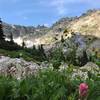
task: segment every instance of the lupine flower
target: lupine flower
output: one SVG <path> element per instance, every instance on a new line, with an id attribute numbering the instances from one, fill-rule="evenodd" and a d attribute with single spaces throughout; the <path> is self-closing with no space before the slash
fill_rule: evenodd
<path id="1" fill-rule="evenodd" d="M 79 93 L 80 97 L 86 97 L 88 92 L 88 85 L 85 83 L 81 83 L 79 87 Z"/>

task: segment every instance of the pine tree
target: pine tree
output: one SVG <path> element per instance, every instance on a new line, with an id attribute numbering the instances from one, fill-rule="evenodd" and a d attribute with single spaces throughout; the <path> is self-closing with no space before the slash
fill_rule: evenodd
<path id="1" fill-rule="evenodd" d="M 34 44 L 33 46 L 33 50 L 36 50 L 36 48 Z"/>
<path id="2" fill-rule="evenodd" d="M 38 47 L 40 55 L 45 59 L 46 59 L 46 56 L 45 51 L 42 44 L 40 45 L 38 46 L 40 47 Z"/>
<path id="3" fill-rule="evenodd" d="M 63 34 L 61 37 L 61 41 L 63 44 L 64 41 Z"/>
<path id="4" fill-rule="evenodd" d="M 43 45 L 41 43 L 40 48 L 40 50 L 43 54 L 44 50 Z"/>
<path id="5" fill-rule="evenodd" d="M 13 36 L 12 32 L 10 35 L 10 42 L 13 43 L 14 43 Z"/>
<path id="6" fill-rule="evenodd" d="M 68 30 L 66 28 L 63 33 L 68 33 Z"/>
<path id="7" fill-rule="evenodd" d="M 83 57 L 81 59 L 81 66 L 84 66 L 88 61 L 88 57 L 86 51 L 84 49 L 83 53 Z"/>
<path id="8" fill-rule="evenodd" d="M 22 48 L 25 48 L 26 45 L 25 44 L 24 39 L 22 43 Z"/>
<path id="9" fill-rule="evenodd" d="M 5 40 L 5 35 L 3 33 L 3 28 L 1 18 L 0 19 L 0 41 L 3 40 Z"/>

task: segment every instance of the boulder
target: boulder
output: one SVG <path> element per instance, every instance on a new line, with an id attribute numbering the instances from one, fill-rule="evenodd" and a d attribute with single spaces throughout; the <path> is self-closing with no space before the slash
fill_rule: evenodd
<path id="1" fill-rule="evenodd" d="M 10 77 L 14 76 L 14 77 L 19 79 L 26 76 L 31 74 L 35 74 L 39 69 L 40 67 L 37 63 L 33 62 L 28 62 L 24 60 L 21 58 L 14 58 L 6 57 L 2 56 L 1 58 L 0 56 L 0 74 L 6 76 L 12 76 Z"/>

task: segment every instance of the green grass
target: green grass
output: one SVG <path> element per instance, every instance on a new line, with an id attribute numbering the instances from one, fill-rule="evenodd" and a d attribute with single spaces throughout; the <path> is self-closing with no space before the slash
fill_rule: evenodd
<path id="1" fill-rule="evenodd" d="M 39 56 L 35 56 L 30 53 L 29 53 L 24 50 L 16 50 L 18 51 L 14 50 L 16 51 L 12 51 L 1 49 L 0 50 L 0 55 L 7 56 L 13 58 L 22 58 L 27 61 L 33 61 L 37 62 L 38 60 L 37 61 L 38 57 Z"/>
<path id="2" fill-rule="evenodd" d="M 72 79 L 72 69 L 69 68 L 69 69 L 62 71 L 52 70 L 48 68 L 49 69 L 42 69 L 38 74 L 34 76 L 30 76 L 26 78 L 21 80 L 17 80 L 13 78 L 5 77 L 1 76 L 0 79 L 0 100 L 78 100 L 79 95 L 78 88 L 80 83 L 85 82 L 89 85 L 89 90 L 87 100 L 100 100 L 100 78 L 98 76 L 92 75 L 94 76 L 90 78 L 92 79 L 87 78 L 87 79 L 83 81 L 82 78 L 76 78 Z"/>
<path id="3" fill-rule="evenodd" d="M 24 58 L 24 59 L 29 61 L 32 60 L 33 60 L 31 55 L 23 50 L 13 51 L 11 51 L 0 49 L 0 54 L 3 55 L 8 56 L 12 58 L 20 58 L 20 57 Z"/>

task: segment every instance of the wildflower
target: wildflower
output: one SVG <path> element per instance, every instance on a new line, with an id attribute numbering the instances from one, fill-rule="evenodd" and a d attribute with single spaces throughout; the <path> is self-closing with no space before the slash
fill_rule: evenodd
<path id="1" fill-rule="evenodd" d="M 85 83 L 81 83 L 79 87 L 79 94 L 81 98 L 84 97 L 86 97 L 88 92 L 88 85 Z"/>

